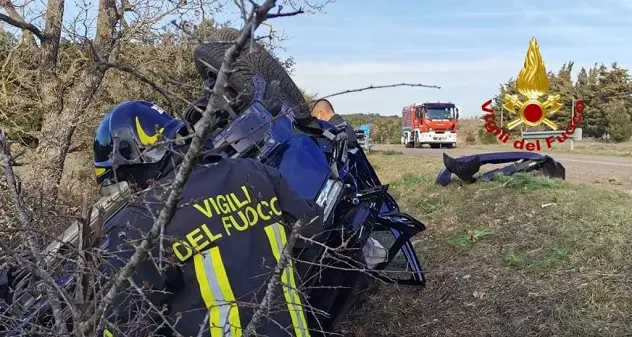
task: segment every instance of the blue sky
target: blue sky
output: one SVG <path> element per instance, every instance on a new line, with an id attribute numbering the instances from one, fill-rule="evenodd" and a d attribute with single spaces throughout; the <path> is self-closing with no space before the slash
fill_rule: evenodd
<path id="1" fill-rule="evenodd" d="M 402 0 L 337 0 L 326 6 L 323 13 L 302 15 L 271 20 L 269 24 L 289 38 L 281 43 L 286 50 L 280 52 L 282 56 L 292 55 L 297 63 L 293 78 L 299 87 L 320 96 L 349 89 L 405 82 L 438 85 L 443 89 L 408 88 L 404 87 L 367 91 L 338 96 L 331 99 L 336 111 L 343 114 L 361 112 L 386 115 L 399 114 L 403 106 L 424 101 L 452 101 L 461 107 L 462 116 L 480 116 L 480 105 L 496 93 L 500 84 L 520 72 L 531 37 L 536 36 L 547 70 L 557 70 L 565 61 L 574 60 L 576 72 L 581 66 L 589 67 L 596 62 L 610 64 L 615 61 L 625 67 L 632 67 L 632 45 L 629 41 L 632 31 L 632 0 L 558 0 L 554 1 L 534 0 L 484 0 L 476 1 L 454 0 L 428 1 Z M 225 11 L 218 20 L 232 19 L 236 23 L 239 17 L 232 0 L 223 0 Z M 77 14 L 77 5 L 68 0 L 65 21 L 70 22 Z M 307 0 L 318 3 L 324 0 Z M 262 26 L 259 34 L 265 33 Z"/>
<path id="2" fill-rule="evenodd" d="M 382 1 L 339 0 L 326 6 L 325 13 L 275 19 L 269 23 L 290 38 L 282 44 L 296 60 L 295 82 L 302 88 L 321 95 L 365 86 L 405 82 L 440 85 L 443 89 L 396 88 L 362 92 L 335 97 L 331 99 L 338 113 L 372 112 L 385 115 L 399 114 L 403 106 L 427 100 L 444 100 L 454 102 L 461 106 L 462 115 L 480 115 L 480 105 L 496 93 L 500 84 L 520 72 L 531 37 L 536 36 L 547 69 L 557 70 L 564 62 L 572 60 L 579 66 L 590 66 L 595 62 L 610 63 L 617 60 L 622 66 L 631 66 L 632 48 L 629 38 L 632 31 L 632 1 L 590 1 L 494 0 L 472 1 L 457 0 L 427 1 L 398 0 Z"/>

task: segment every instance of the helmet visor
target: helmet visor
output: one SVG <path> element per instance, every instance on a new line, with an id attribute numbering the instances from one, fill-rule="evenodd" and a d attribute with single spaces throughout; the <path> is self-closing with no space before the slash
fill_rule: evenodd
<path id="1" fill-rule="evenodd" d="M 116 166 L 125 165 L 144 164 L 155 163 L 159 161 L 164 157 L 168 150 L 166 144 L 170 140 L 161 140 L 145 148 L 141 148 L 136 144 L 141 144 L 136 134 L 131 127 L 122 127 L 112 132 L 113 151 L 112 152 L 112 164 Z M 137 140 L 134 142 L 130 142 L 131 139 Z"/>

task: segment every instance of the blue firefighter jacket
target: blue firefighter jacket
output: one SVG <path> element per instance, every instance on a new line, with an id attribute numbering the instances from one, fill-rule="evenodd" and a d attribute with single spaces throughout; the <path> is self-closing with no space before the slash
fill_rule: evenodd
<path id="1" fill-rule="evenodd" d="M 194 170 L 185 186 L 178 208 L 164 231 L 164 239 L 153 250 L 150 257 L 137 267 L 130 283 L 124 285 L 119 293 L 112 310 L 105 316 L 109 326 L 103 336 L 118 336 L 121 332 L 128 336 L 172 335 L 174 330 L 185 336 L 197 336 L 200 329 L 204 330 L 203 336 L 241 336 L 263 296 L 288 238 L 292 224 L 301 218 L 319 218 L 301 231 L 304 236 L 316 235 L 322 226 L 322 209 L 312 201 L 303 199 L 292 190 L 284 180 L 279 171 L 251 159 L 235 159 L 210 156 Z M 108 269 L 110 274 L 122 267 L 134 252 L 133 246 L 140 244 L 143 235 L 150 230 L 167 196 L 164 189 L 174 177 L 173 172 L 157 182 L 157 187 L 149 190 L 107 221 L 115 226 L 108 239 Z M 310 336 L 306 319 L 305 300 L 299 288 L 301 283 L 292 263 L 286 267 L 281 276 L 281 283 L 257 333 L 267 336 Z"/>

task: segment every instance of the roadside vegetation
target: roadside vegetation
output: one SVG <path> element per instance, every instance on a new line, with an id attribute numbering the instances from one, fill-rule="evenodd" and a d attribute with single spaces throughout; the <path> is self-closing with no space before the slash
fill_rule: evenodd
<path id="1" fill-rule="evenodd" d="M 427 289 L 382 286 L 361 310 L 353 314 L 347 327 L 348 335 L 355 336 L 622 336 L 632 335 L 632 290 L 629 286 L 632 281 L 632 213 L 632 198 L 622 193 L 574 185 L 529 174 L 522 174 L 490 182 L 465 185 L 454 182 L 444 188 L 433 183 L 442 165 L 440 161 L 405 155 L 387 156 L 377 152 L 369 155 L 382 181 L 389 184 L 401 208 L 426 224 L 428 229 L 417 237 L 414 244 L 422 260 L 428 280 Z"/>
<path id="2" fill-rule="evenodd" d="M 564 105 L 560 110 L 548 118 L 564 127 L 570 122 L 572 114 L 571 109 L 573 98 L 582 99 L 586 106 L 581 124 L 584 138 L 591 142 L 576 142 L 574 152 L 586 154 L 601 154 L 630 156 L 632 148 L 630 140 L 632 132 L 632 81 L 628 69 L 622 68 L 615 62 L 610 65 L 596 64 L 590 69 L 580 68 L 576 78 L 570 76 L 575 67 L 573 62 L 567 62 L 558 70 L 549 69 L 548 76 L 550 92 L 559 94 Z M 404 102 L 388 116 L 383 116 L 373 113 L 365 113 L 345 112 L 347 121 L 357 128 L 362 124 L 371 124 L 371 137 L 375 143 L 390 144 L 399 144 L 401 137 L 401 108 L 411 102 Z M 459 146 L 490 145 L 498 144 L 496 137 L 483 129 L 484 122 L 481 118 L 471 117 L 458 120 Z M 517 94 L 516 82 L 513 77 L 500 86 L 497 94 L 490 93 L 490 97 L 481 97 L 481 103 L 490 98 L 494 99 L 492 107 L 495 112 L 494 120 L 497 125 L 504 125 L 515 117 L 506 112 L 501 115 L 503 97 L 507 94 Z M 515 138 L 520 136 L 521 131 L 541 131 L 547 128 L 542 125 L 535 128 L 521 126 L 511 130 L 510 135 Z M 570 141 L 566 141 L 564 145 L 557 144 L 556 152 L 564 152 L 570 150 Z M 461 112 L 462 116 L 483 116 L 481 111 Z"/>

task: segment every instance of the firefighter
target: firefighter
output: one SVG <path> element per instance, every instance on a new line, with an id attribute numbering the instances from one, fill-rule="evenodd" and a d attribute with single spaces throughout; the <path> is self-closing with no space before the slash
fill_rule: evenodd
<path id="1" fill-rule="evenodd" d="M 231 159 L 213 153 L 199 158 L 198 163 L 184 187 L 178 207 L 148 259 L 139 264 L 129 282 L 119 288 L 119 294 L 107 315 L 103 336 L 157 336 L 171 336 L 177 333 L 186 336 L 199 336 L 198 331 L 203 328 L 202 336 L 241 336 L 263 295 L 289 235 L 291 227 L 298 219 L 318 219 L 302 229 L 302 235 L 309 237 L 317 234 L 322 225 L 322 209 L 312 201 L 303 199 L 288 186 L 279 171 L 251 159 Z M 97 130 L 94 145 L 95 170 L 98 184 L 109 187 L 123 180 L 132 183 L 139 196 L 108 220 L 105 227 L 113 227 L 108 236 L 108 276 L 121 269 L 134 253 L 134 248 L 151 228 L 165 198 L 163 193 L 175 176 L 174 172 L 188 146 L 186 126 L 149 102 L 133 101 L 120 104 L 105 116 Z M 300 282 L 291 263 L 284 270 L 281 277 L 283 291 L 278 290 L 257 333 L 268 336 L 310 336 L 306 318 L 305 302 L 299 291 Z"/>
<path id="2" fill-rule="evenodd" d="M 345 128 L 346 130 L 348 147 L 351 148 L 355 147 L 357 144 L 357 137 L 354 130 L 352 126 L 346 123 L 344 119 L 338 114 L 336 114 L 334 109 L 330 102 L 326 99 L 319 99 L 312 103 L 312 116 L 316 117 L 317 119 L 326 121 L 334 125 L 338 125 L 345 124 Z"/>

